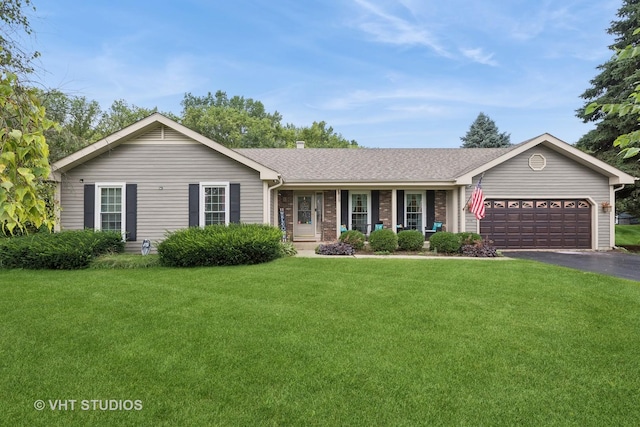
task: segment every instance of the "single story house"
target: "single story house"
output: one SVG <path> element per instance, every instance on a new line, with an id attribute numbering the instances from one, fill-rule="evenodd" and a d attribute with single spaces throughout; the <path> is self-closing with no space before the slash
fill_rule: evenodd
<path id="1" fill-rule="evenodd" d="M 309 149 L 300 144 L 298 149 L 229 149 L 157 113 L 52 164 L 52 179 L 58 183 L 56 195 L 61 207 L 59 229 L 107 229 L 121 231 L 126 237 L 128 250 L 138 250 L 144 238 L 155 242 L 162 240 L 167 232 L 187 227 L 229 222 L 264 223 L 280 226 L 291 241 L 335 241 L 344 228 L 369 232 L 376 227 L 428 230 L 436 223 L 451 232 L 473 231 L 491 239 L 496 247 L 507 249 L 610 249 L 614 244 L 614 214 L 609 207 L 615 204 L 615 192 L 636 179 L 548 134 L 506 148 L 484 149 Z M 486 217 L 479 221 L 465 207 L 481 176 L 485 199 Z"/>

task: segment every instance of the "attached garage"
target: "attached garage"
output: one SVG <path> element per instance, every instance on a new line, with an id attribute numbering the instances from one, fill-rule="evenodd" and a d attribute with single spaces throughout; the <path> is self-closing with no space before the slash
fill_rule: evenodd
<path id="1" fill-rule="evenodd" d="M 480 223 L 480 233 L 494 242 L 494 246 L 505 249 L 592 249 L 592 206 L 587 200 L 571 199 L 489 199 L 485 201 L 486 216 Z"/>

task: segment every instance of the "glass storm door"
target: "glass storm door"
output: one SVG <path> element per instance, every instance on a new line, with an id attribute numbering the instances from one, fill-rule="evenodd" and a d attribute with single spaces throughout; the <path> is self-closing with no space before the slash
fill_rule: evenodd
<path id="1" fill-rule="evenodd" d="M 294 237 L 301 238 L 315 238 L 315 223 L 316 219 L 314 198 L 313 194 L 299 194 L 295 196 L 294 215 Z"/>

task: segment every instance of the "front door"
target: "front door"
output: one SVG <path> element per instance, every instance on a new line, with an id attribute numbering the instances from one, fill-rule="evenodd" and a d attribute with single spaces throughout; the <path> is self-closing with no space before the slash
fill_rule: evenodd
<path id="1" fill-rule="evenodd" d="M 316 223 L 315 200 L 313 193 L 301 193 L 294 196 L 294 221 L 293 232 L 295 240 L 315 240 L 316 236 Z"/>

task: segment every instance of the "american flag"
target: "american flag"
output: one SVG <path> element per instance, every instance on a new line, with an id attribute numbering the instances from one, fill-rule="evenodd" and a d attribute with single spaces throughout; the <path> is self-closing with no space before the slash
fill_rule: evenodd
<path id="1" fill-rule="evenodd" d="M 485 215 L 484 197 L 480 179 L 477 184 L 472 194 L 471 199 L 470 212 L 475 214 L 476 219 L 479 220 L 484 219 Z"/>

